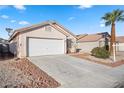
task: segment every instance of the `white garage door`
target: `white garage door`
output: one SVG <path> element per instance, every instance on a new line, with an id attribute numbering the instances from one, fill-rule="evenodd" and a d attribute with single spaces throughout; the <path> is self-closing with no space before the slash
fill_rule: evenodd
<path id="1" fill-rule="evenodd" d="M 45 39 L 33 38 L 29 38 L 29 39 L 28 43 L 29 41 L 28 45 L 29 43 L 28 48 L 28 56 L 33 56 L 48 55 L 63 54 L 64 54 L 64 40 L 60 39 Z"/>
<path id="2" fill-rule="evenodd" d="M 124 43 L 120 43 L 119 46 L 119 51 L 124 51 Z"/>

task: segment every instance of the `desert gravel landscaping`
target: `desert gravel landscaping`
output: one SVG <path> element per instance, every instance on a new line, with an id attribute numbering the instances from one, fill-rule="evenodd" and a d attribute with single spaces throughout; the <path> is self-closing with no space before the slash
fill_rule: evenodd
<path id="1" fill-rule="evenodd" d="M 113 58 L 111 57 L 106 59 L 98 58 L 95 57 L 88 53 L 73 53 L 75 54 L 70 54 L 71 56 L 83 59 L 89 60 L 90 62 L 94 62 L 100 64 L 112 67 L 116 67 L 124 64 L 124 53 L 118 53 L 117 57 L 116 58 L 117 61 L 115 62 L 113 62 Z"/>
<path id="2" fill-rule="evenodd" d="M 14 60 L 16 59 L 10 59 L 12 60 L 0 61 L 0 87 L 3 88 L 54 88 L 60 86 L 60 84 L 51 77 L 48 75 L 43 71 L 33 64 L 26 59 Z"/>

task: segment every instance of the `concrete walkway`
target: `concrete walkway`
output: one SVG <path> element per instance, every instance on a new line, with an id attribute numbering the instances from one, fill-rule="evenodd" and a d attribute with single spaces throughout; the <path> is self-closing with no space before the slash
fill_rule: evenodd
<path id="1" fill-rule="evenodd" d="M 32 57 L 28 58 L 29 60 L 40 68 L 44 71 L 49 75 L 51 76 L 61 84 L 60 88 L 61 87 L 67 87 L 71 88 L 73 87 L 77 88 L 84 87 L 88 88 L 97 87 L 105 88 L 110 87 L 124 87 L 124 65 L 114 68 L 109 67 L 102 65 L 94 63 L 84 60 L 67 55 L 55 55 L 53 56 L 46 56 Z"/>

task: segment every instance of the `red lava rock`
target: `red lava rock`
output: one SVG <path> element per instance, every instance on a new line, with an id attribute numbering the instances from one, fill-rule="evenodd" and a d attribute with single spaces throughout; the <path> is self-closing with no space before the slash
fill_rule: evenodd
<path id="1" fill-rule="evenodd" d="M 12 66 L 16 68 L 16 69 L 20 69 L 23 73 L 25 75 L 32 78 L 29 79 L 33 78 L 32 79 L 34 80 L 29 80 L 31 81 L 27 84 L 21 84 L 15 87 L 19 87 L 23 88 L 28 87 L 28 88 L 32 87 L 33 89 L 33 87 L 42 88 L 49 88 L 47 87 L 52 88 L 53 87 L 54 88 L 60 86 L 60 84 L 55 80 L 43 71 L 36 66 L 30 62 L 28 61 L 30 60 L 25 59 L 22 59 L 18 60 L 14 62 L 10 63 L 11 65 Z"/>

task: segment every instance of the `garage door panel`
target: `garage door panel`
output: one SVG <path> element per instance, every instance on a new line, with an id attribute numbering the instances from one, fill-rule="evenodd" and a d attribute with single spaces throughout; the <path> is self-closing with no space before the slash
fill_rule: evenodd
<path id="1" fill-rule="evenodd" d="M 60 54 L 64 54 L 64 40 L 60 39 L 62 40 L 58 39 L 60 40 L 56 39 L 41 39 L 33 38 L 29 38 L 29 44 L 28 42 L 29 46 L 28 44 L 29 48 L 28 55 L 30 56 L 34 56 L 47 55 Z"/>
<path id="2" fill-rule="evenodd" d="M 119 46 L 119 51 L 124 51 L 124 43 L 120 43 Z"/>

